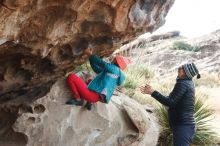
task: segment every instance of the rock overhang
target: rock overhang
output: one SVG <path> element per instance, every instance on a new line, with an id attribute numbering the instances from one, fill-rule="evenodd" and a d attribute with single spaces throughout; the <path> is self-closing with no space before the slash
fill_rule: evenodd
<path id="1" fill-rule="evenodd" d="M 151 32 L 164 24 L 166 15 L 175 0 L 125 0 L 98 0 L 94 1 L 90 0 L 60 0 L 56 1 L 48 0 L 28 0 L 24 1 L 18 0 L 5 0 L 0 2 L 1 6 L 0 11 L 1 16 L 0 37 L 6 41 L 0 45 L 0 102 L 14 105 L 18 105 L 27 102 L 31 102 L 47 93 L 54 82 L 59 78 L 72 69 L 88 60 L 88 56 L 84 55 L 85 48 L 91 47 L 94 49 L 94 53 L 100 56 L 109 56 L 121 45 L 133 39 L 139 35 L 146 32 Z"/>

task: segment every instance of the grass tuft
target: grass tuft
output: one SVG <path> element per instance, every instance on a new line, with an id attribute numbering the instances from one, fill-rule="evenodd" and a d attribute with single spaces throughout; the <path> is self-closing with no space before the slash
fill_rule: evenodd
<path id="1" fill-rule="evenodd" d="M 197 52 L 201 50 L 202 49 L 198 46 L 193 46 L 185 42 L 181 41 L 176 41 L 178 42 L 174 42 L 171 48 L 171 49 L 176 50 L 184 50 L 188 51 Z"/>

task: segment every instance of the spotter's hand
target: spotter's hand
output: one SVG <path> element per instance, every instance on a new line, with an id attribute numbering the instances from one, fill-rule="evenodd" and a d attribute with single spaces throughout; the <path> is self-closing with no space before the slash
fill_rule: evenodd
<path id="1" fill-rule="evenodd" d="M 141 93 L 144 94 L 150 94 L 150 95 L 155 91 L 151 86 L 147 84 L 147 85 L 140 87 Z"/>

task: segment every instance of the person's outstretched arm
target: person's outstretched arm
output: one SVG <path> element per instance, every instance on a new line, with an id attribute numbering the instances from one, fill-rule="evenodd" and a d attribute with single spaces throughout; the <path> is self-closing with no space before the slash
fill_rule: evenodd
<path id="1" fill-rule="evenodd" d="M 93 53 L 93 48 L 87 48 L 84 53 L 88 56 L 89 56 L 89 59 L 90 65 L 92 68 L 94 72 L 98 74 L 99 73 L 104 69 L 103 60 L 97 56 L 96 55 L 92 55 Z"/>
<path id="2" fill-rule="evenodd" d="M 151 86 L 148 85 L 144 87 L 141 87 L 141 92 L 145 94 L 149 94 L 157 100 L 162 104 L 169 107 L 175 107 L 179 100 L 182 98 L 186 91 L 187 90 L 187 86 L 185 84 L 181 83 L 176 83 L 173 90 L 170 94 L 169 96 L 165 96 L 163 95 L 159 92 L 155 90 L 153 90 Z M 149 89 L 150 87 L 151 89 Z"/>
<path id="3" fill-rule="evenodd" d="M 107 71 L 111 73 L 115 71 L 116 69 L 117 71 L 117 67 L 111 63 L 108 63 L 103 60 L 97 56 L 95 55 L 91 55 L 89 59 L 90 63 L 91 66 L 96 73 L 100 73 L 101 71 L 105 69 Z"/>

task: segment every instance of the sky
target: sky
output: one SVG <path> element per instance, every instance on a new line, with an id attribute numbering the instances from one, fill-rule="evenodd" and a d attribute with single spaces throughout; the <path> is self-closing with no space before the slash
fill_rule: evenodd
<path id="1" fill-rule="evenodd" d="M 178 30 L 182 33 L 180 34 L 189 38 L 192 38 L 204 35 L 214 31 L 218 29 L 220 29 L 220 0 L 175 0 L 175 1 L 173 5 L 168 13 L 166 17 L 166 22 L 163 26 L 153 33 L 154 34 L 152 35 L 175 30 Z"/>

